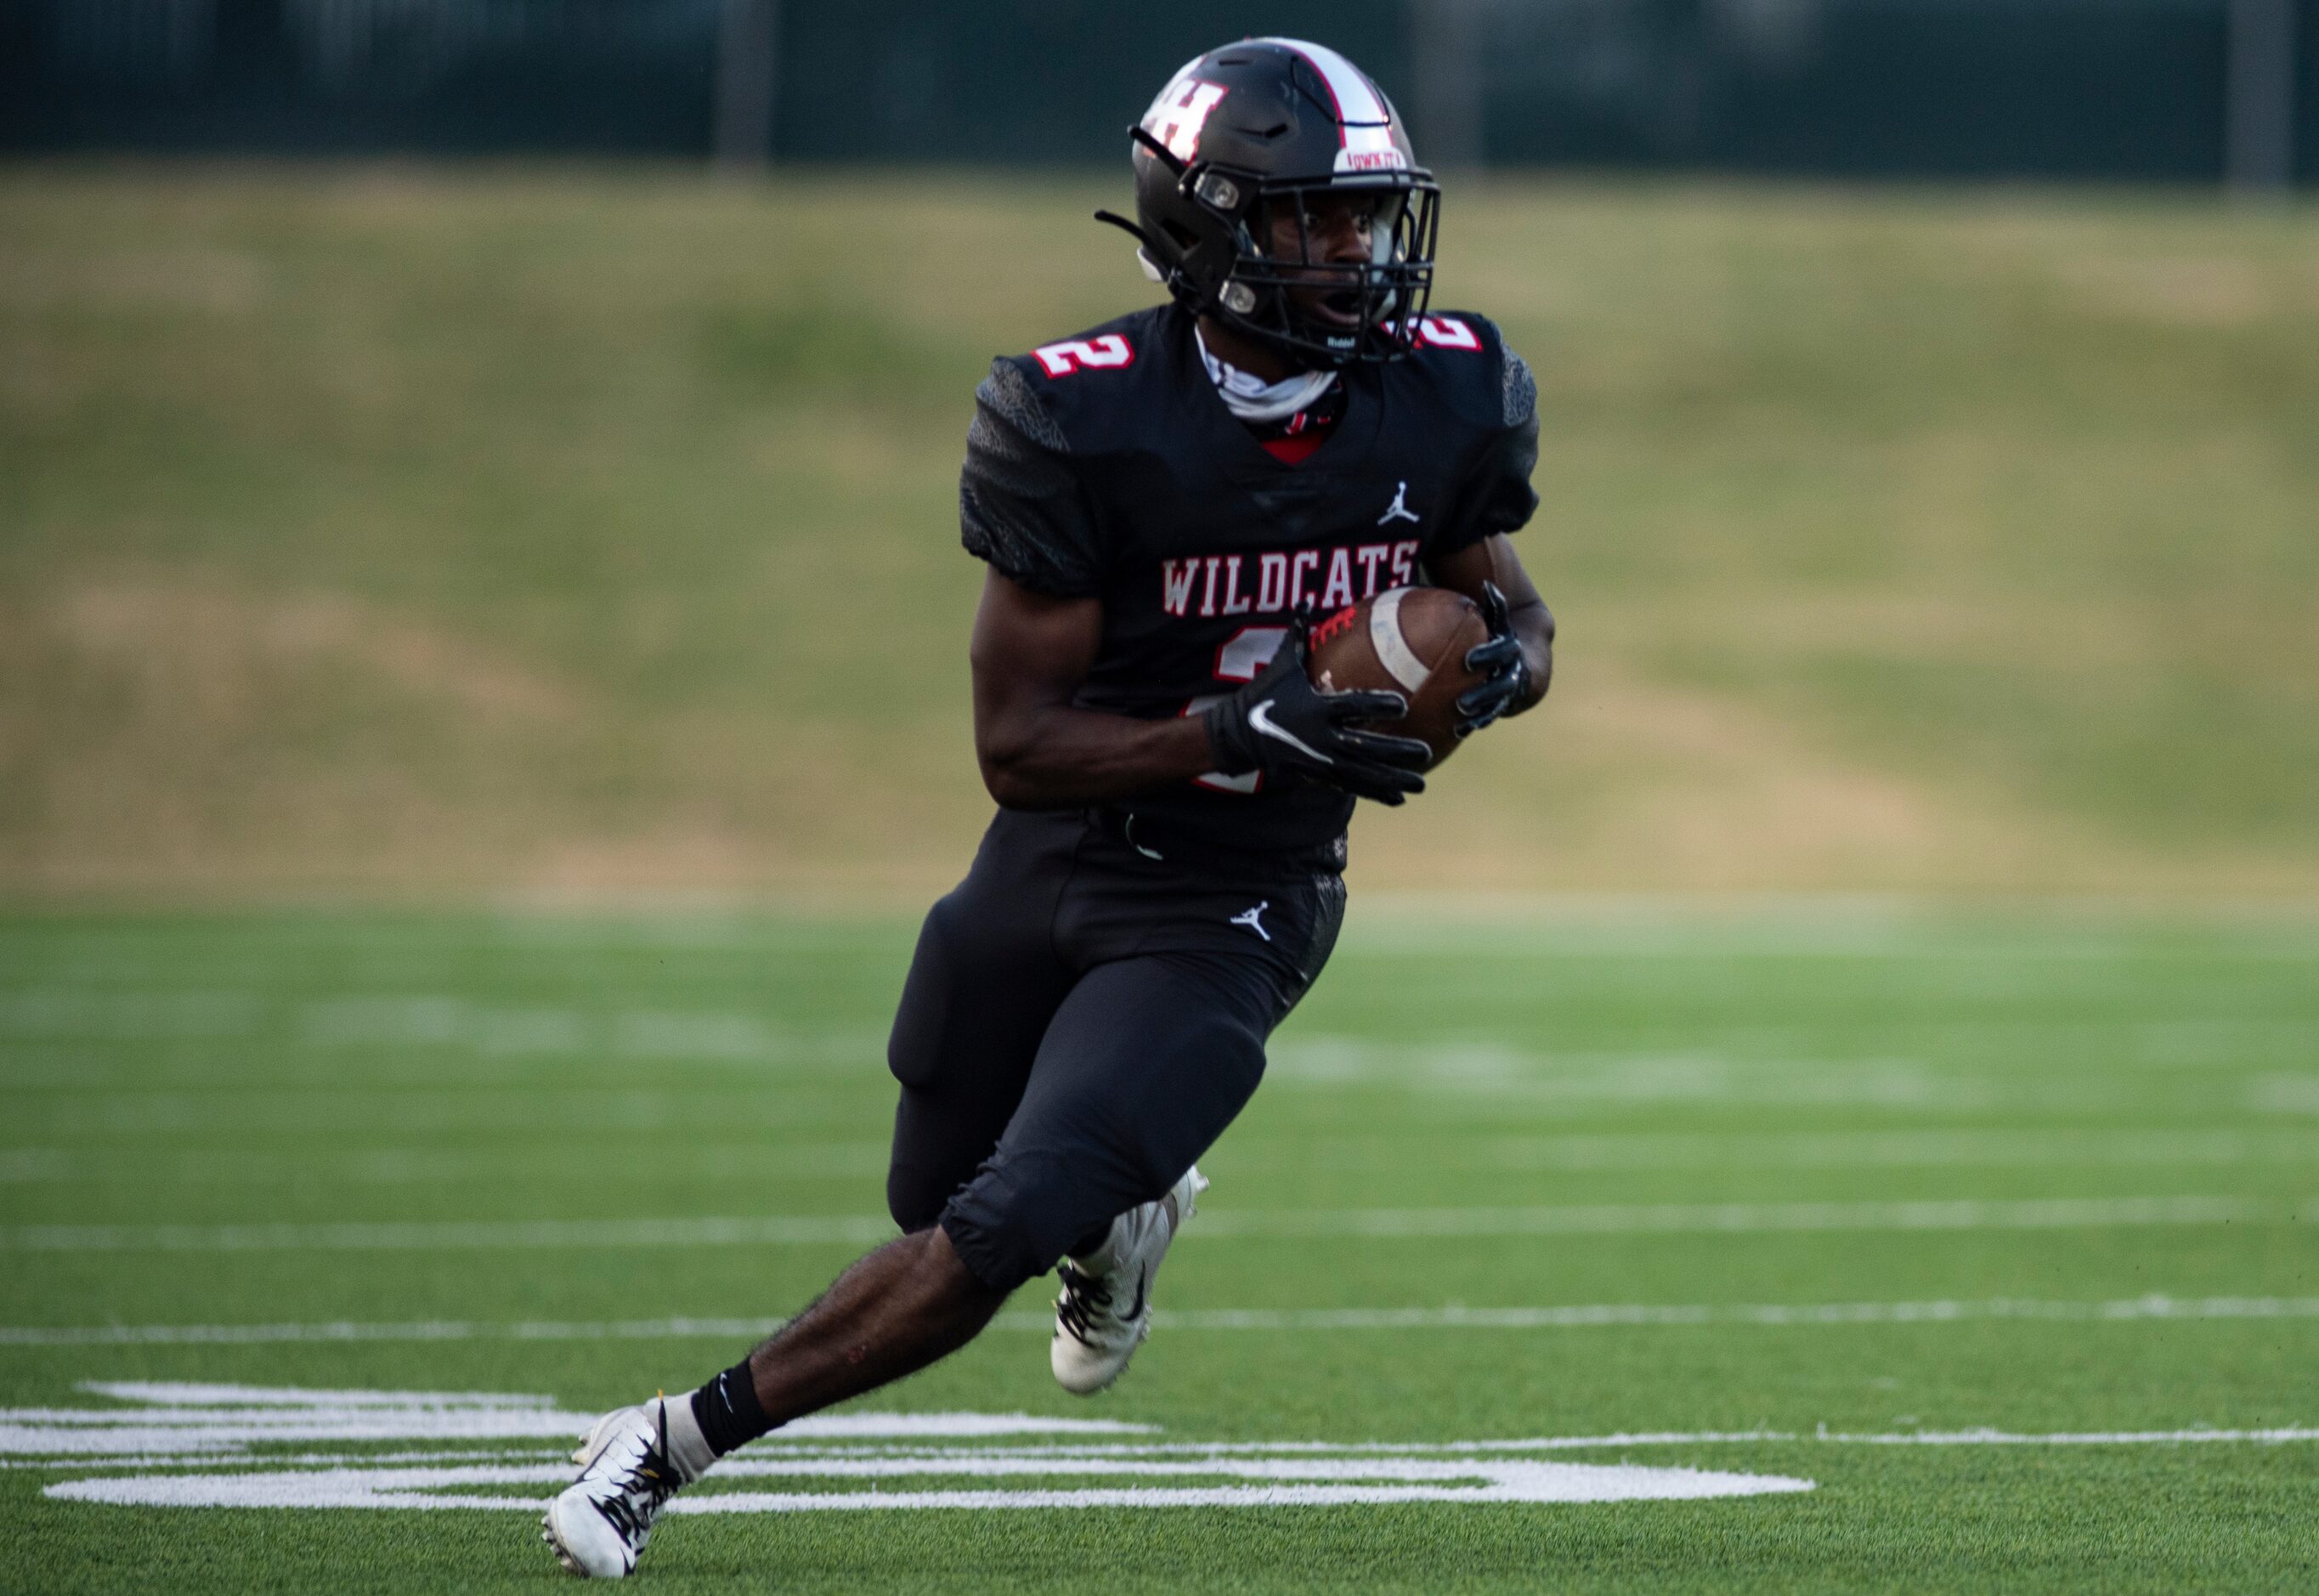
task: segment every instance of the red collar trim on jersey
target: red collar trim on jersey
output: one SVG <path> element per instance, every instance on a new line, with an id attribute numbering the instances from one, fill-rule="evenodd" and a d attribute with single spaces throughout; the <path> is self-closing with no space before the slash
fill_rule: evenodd
<path id="1" fill-rule="evenodd" d="M 1320 448 L 1346 412 L 1343 383 L 1333 384 L 1304 410 L 1274 422 L 1245 423 L 1260 445 L 1277 460 L 1291 465 L 1300 464 Z"/>
<path id="2" fill-rule="evenodd" d="M 1320 448 L 1332 429 L 1332 424 L 1325 424 L 1279 437 L 1259 440 L 1266 451 L 1286 464 L 1299 464 Z"/>

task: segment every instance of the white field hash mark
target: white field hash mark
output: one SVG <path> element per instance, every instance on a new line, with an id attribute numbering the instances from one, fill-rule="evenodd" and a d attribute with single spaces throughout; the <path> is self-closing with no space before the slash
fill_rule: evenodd
<path id="1" fill-rule="evenodd" d="M 1568 1463 L 1519 1456 L 1520 1447 L 1466 1452 L 1424 1447 L 1234 1446 L 1117 1449 L 1099 1446 L 928 1447 L 925 1442 L 1023 1432 L 1111 1433 L 1146 1427 L 1094 1421 L 956 1413 L 838 1415 L 800 1421 L 723 1465 L 708 1487 L 674 1501 L 672 1511 L 707 1513 L 849 1510 L 1297 1506 L 1417 1501 L 1484 1504 L 1688 1500 L 1810 1491 L 1811 1480 L 1671 1466 Z M 351 1453 L 329 1458 L 329 1466 L 288 1466 L 249 1447 L 277 1441 L 484 1440 L 577 1435 L 590 1420 L 537 1396 L 477 1393 L 347 1392 L 146 1384 L 93 1384 L 84 1388 L 142 1407 L 0 1410 L 0 1448 L 154 1471 L 67 1480 L 46 1487 L 47 1498 L 128 1506 L 537 1510 L 541 1497 L 570 1481 L 572 1465 L 480 1449 L 464 1460 L 424 1465 Z M 810 1490 L 730 1488 L 744 1480 L 871 1482 L 867 1488 Z M 878 1481 L 972 1481 L 972 1488 L 887 1489 Z M 1043 1482 L 1036 1486 L 990 1488 L 1001 1480 Z"/>
<path id="2" fill-rule="evenodd" d="M 1153 1310 L 1156 1329 L 1224 1331 L 1508 1330 L 1707 1326 L 1820 1327 L 1940 1324 L 1994 1321 L 2088 1322 L 2319 1320 L 2319 1297 L 2148 1295 L 2091 1301 L 2006 1298 L 1799 1303 L 1601 1303 L 1597 1304 Z M 0 1327 L 0 1346 L 185 1345 L 257 1345 L 305 1343 L 711 1339 L 748 1340 L 772 1334 L 787 1322 L 783 1318 L 701 1317 L 622 1321 L 449 1321 Z M 1051 1333 L 1052 1315 L 1013 1312 L 992 1321 L 997 1330 Z"/>
<path id="3" fill-rule="evenodd" d="M 1185 1234 L 1196 1240 L 1326 1237 L 1444 1238 L 1559 1234 L 1656 1234 L 1822 1231 L 2004 1231 L 2319 1222 L 2319 1200 L 2191 1195 L 2031 1199 L 1574 1205 L 1513 1207 L 1206 1211 Z M 871 1215 L 795 1216 L 764 1215 L 589 1221 L 500 1221 L 147 1225 L 35 1225 L 0 1230 L 0 1252 L 524 1249 L 875 1244 L 898 1233 L 889 1219 Z"/>

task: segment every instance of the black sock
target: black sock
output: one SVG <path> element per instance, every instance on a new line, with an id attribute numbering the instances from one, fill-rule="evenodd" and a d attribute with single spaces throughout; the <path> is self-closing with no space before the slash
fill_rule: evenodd
<path id="1" fill-rule="evenodd" d="M 756 1394 L 747 1358 L 721 1374 L 691 1393 L 691 1411 L 711 1449 L 719 1456 L 772 1430 L 777 1426 L 765 1413 Z"/>

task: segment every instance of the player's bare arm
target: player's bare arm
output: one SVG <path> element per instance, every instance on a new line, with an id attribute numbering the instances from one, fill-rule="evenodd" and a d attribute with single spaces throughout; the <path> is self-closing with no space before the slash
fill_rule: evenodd
<path id="1" fill-rule="evenodd" d="M 987 573 L 971 642 L 975 744 L 984 782 L 995 801 L 1012 808 L 1053 808 L 1095 802 L 1193 779 L 1215 764 L 1205 725 L 1197 718 L 1149 720 L 1077 708 L 1071 702 L 1096 656 L 1102 635 L 1102 605 L 1095 599 L 1064 599 L 1036 593 L 994 570 Z"/>
<path id="2" fill-rule="evenodd" d="M 971 645 L 977 752 L 986 786 L 1001 806 L 1027 809 L 1057 808 L 1132 796 L 1215 771 L 1279 770 L 1391 804 L 1423 789 L 1416 770 L 1428 756 L 1421 743 L 1358 730 L 1358 721 L 1399 714 L 1406 703 L 1392 693 L 1319 694 L 1304 677 L 1302 651 L 1286 649 L 1277 665 L 1202 716 L 1150 720 L 1077 708 L 1072 701 L 1095 660 L 1103 636 L 1100 602 L 1042 597 L 994 571 L 987 575 Z"/>

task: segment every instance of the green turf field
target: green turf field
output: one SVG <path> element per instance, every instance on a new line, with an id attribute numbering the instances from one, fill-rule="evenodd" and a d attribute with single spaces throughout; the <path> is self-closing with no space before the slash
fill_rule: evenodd
<path id="1" fill-rule="evenodd" d="M 916 897 L 953 870 L 985 813 L 966 745 L 964 642 L 979 575 L 956 547 L 955 480 L 973 385 L 988 362 L 1149 302 L 1125 241 L 1087 212 L 1126 202 L 1123 180 L 809 172 L 741 185 L 677 169 L 252 169 L 55 163 L 0 168 L 0 893 L 196 897 L 672 890 Z M 1446 197 L 1438 302 L 1494 314 L 1538 374 L 1544 510 L 1520 545 L 1565 623 L 1562 666 L 1548 716 L 1474 746 L 1422 805 L 1364 824 L 1355 879 L 1407 888 L 1874 890 L 2302 897 L 2319 882 L 2319 211 L 2235 209 L 2204 196 L 1542 182 L 1456 182 Z"/>
<path id="2" fill-rule="evenodd" d="M 1160 1328 L 1115 1393 L 1079 1403 L 1049 1383 L 1036 1290 L 961 1357 L 865 1403 L 851 1426 L 765 1442 L 702 1499 L 727 1508 L 844 1507 L 671 1518 L 642 1570 L 657 1590 L 2290 1591 L 2319 1582 L 2319 929 L 2304 921 L 1939 916 L 1837 906 L 1719 915 L 1630 909 L 1489 920 L 1358 897 L 1337 964 L 1276 1041 L 1271 1078 L 1206 1165 L 1215 1186 L 1160 1280 Z M 527 1512 L 489 1507 L 546 1492 L 567 1419 L 713 1372 L 881 1231 L 882 1031 L 909 943 L 904 922 L 316 915 L 25 917 L 1 921 L 0 1589 L 207 1591 L 548 1588 L 559 1580 Z M 998 1435 L 932 1437 L 887 1415 L 1026 1415 Z M 428 1392 L 501 1393 L 497 1403 L 391 1397 Z M 1059 1418 L 1150 1429 L 1040 1430 Z"/>

